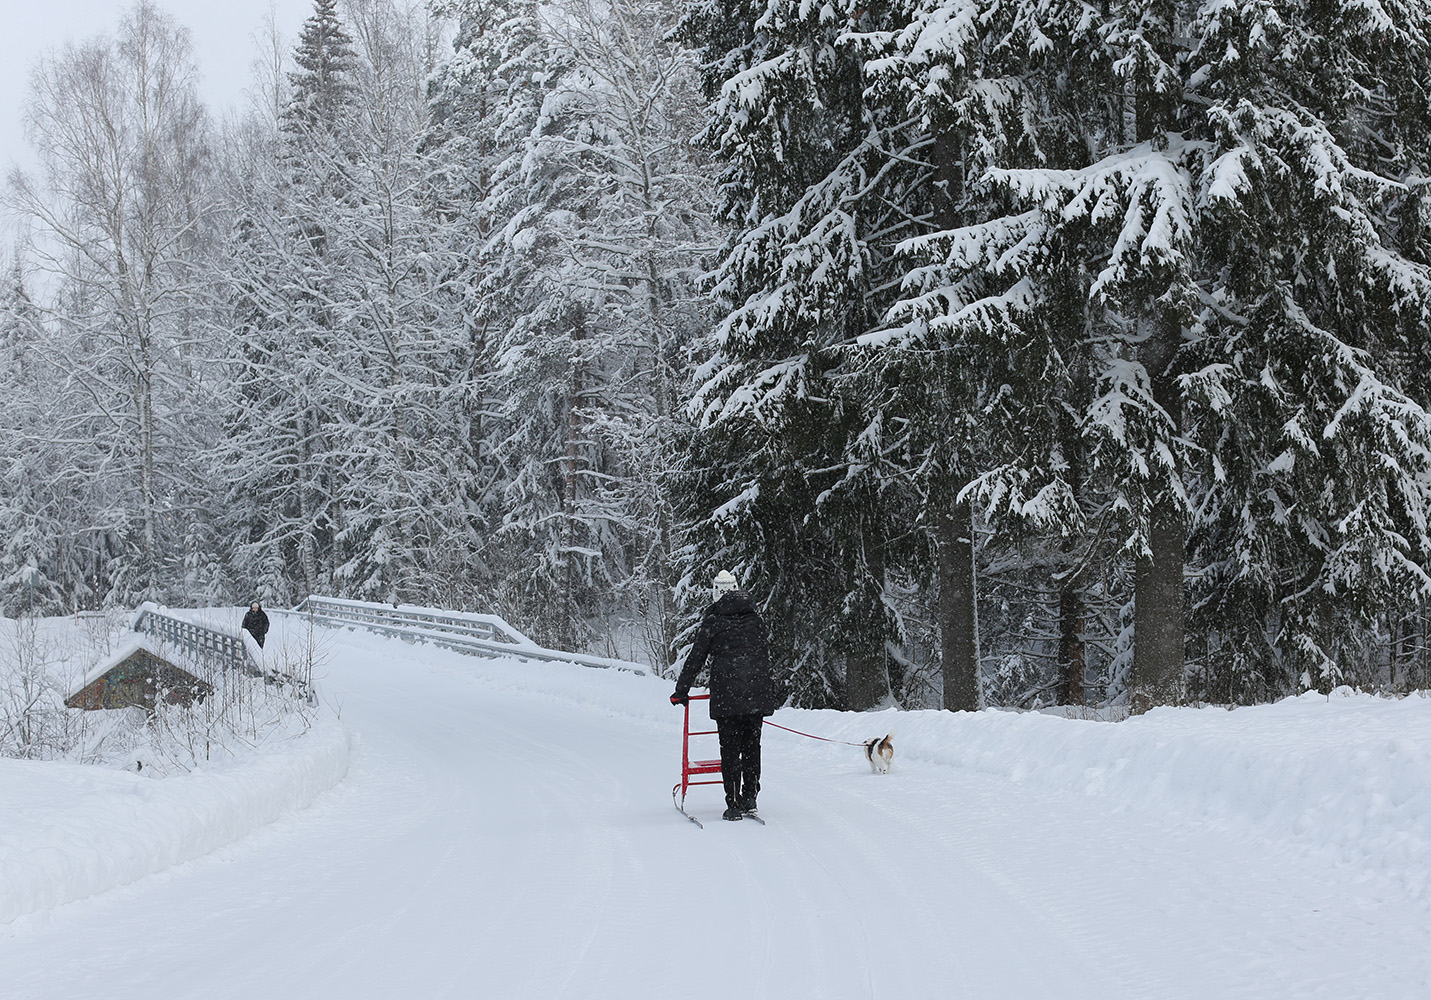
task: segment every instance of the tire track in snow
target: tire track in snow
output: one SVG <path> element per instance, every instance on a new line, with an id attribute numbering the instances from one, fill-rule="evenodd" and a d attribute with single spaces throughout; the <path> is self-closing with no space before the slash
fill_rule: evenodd
<path id="1" fill-rule="evenodd" d="M 849 870 L 842 877 L 855 898 L 892 900 L 892 909 L 880 916 L 897 920 L 910 934 L 899 943 L 901 960 L 868 964 L 882 975 L 872 986 L 873 995 L 897 997 L 919 988 L 923 976 L 910 977 L 906 971 L 941 955 L 938 978 L 952 983 L 955 993 L 982 997 L 992 990 L 1009 990 L 1009 996 L 1070 998 L 1121 995 L 1123 987 L 1082 957 L 1082 950 L 1064 937 L 1014 884 L 1000 884 L 978 861 L 959 850 L 947 834 L 948 813 L 926 807 L 938 799 L 920 788 L 929 779 L 901 769 L 880 777 L 838 759 L 821 747 L 795 754 L 807 764 L 804 790 L 792 793 L 802 812 L 816 817 L 830 832 L 829 843 L 840 845 L 849 858 Z M 1025 940 L 1036 940 L 1044 962 L 1019 961 Z M 1004 955 L 1006 969 L 995 979 L 986 974 L 988 955 Z M 1057 966 L 1057 976 L 1044 973 L 1043 966 Z M 959 899 L 961 905 L 950 907 L 948 899 Z"/>
<path id="2" fill-rule="evenodd" d="M 769 895 L 761 879 L 757 878 L 742 852 L 732 847 L 728 855 L 742 873 L 746 882 L 758 892 L 764 914 L 764 926 L 766 930 L 764 937 L 763 957 L 760 981 L 753 995 L 762 998 L 771 996 L 771 985 L 773 980 L 774 952 L 770 930 L 775 924 L 775 910 L 771 903 Z M 763 827 L 757 834 L 766 832 Z"/>

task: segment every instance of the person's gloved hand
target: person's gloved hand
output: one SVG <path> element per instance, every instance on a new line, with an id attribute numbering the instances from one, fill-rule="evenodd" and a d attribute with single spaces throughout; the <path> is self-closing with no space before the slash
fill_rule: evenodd
<path id="1" fill-rule="evenodd" d="M 670 703 L 673 705 L 686 705 L 688 702 L 688 696 L 675 691 L 670 697 Z"/>

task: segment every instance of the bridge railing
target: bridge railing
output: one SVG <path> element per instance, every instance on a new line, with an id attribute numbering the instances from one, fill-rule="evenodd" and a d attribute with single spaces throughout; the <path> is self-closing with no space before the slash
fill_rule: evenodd
<path id="1" fill-rule="evenodd" d="M 497 658 L 566 663 L 604 669 L 614 669 L 645 675 L 645 668 L 629 661 L 591 656 L 541 647 L 498 616 L 406 605 L 393 605 L 347 600 L 311 595 L 296 608 L 283 614 L 307 616 L 316 624 L 334 627 L 356 627 L 409 641 L 423 641 L 469 654 Z"/>
<path id="2" fill-rule="evenodd" d="M 151 604 L 144 604 L 137 610 L 132 626 L 133 631 L 152 635 L 196 662 L 215 670 L 237 670 L 271 684 L 285 685 L 310 702 L 314 701 L 315 695 L 310 681 L 286 671 L 270 659 L 267 668 L 257 643 L 240 629 L 232 631 L 168 614 Z"/>
<path id="3" fill-rule="evenodd" d="M 311 595 L 294 611 L 310 614 L 326 623 L 360 625 L 375 630 L 389 629 L 407 631 L 414 628 L 492 642 L 538 648 L 536 644 L 497 615 L 486 615 L 407 605 L 394 605 L 348 600 Z"/>
<path id="4" fill-rule="evenodd" d="M 251 654 L 242 635 L 225 631 L 163 613 L 154 606 L 146 604 L 141 606 L 136 614 L 132 627 L 133 631 L 149 634 L 213 668 L 239 670 L 251 676 L 263 676 L 264 670 Z"/>

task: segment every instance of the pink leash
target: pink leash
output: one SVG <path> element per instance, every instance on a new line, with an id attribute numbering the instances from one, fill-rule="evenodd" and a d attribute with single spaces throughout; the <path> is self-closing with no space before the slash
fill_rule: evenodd
<path id="1" fill-rule="evenodd" d="M 865 747 L 866 743 L 858 743 L 838 740 L 822 737 L 792 729 L 772 722 L 768 720 L 764 720 L 764 724 L 779 729 L 798 735 L 809 738 L 822 741 L 860 747 Z"/>

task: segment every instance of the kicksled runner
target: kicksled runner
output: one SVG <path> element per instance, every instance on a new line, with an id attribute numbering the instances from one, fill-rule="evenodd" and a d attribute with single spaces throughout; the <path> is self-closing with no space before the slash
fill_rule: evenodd
<path id="1" fill-rule="evenodd" d="M 698 827 L 703 828 L 703 823 L 685 809 L 686 794 L 690 787 L 698 785 L 723 785 L 720 759 L 692 760 L 690 747 L 691 737 L 717 735 L 717 729 L 691 731 L 691 702 L 708 701 L 710 695 L 689 695 L 684 708 L 681 779 L 672 789 L 673 802 L 679 812 Z M 746 813 L 744 817 L 765 825 L 764 819 L 753 813 Z"/>

